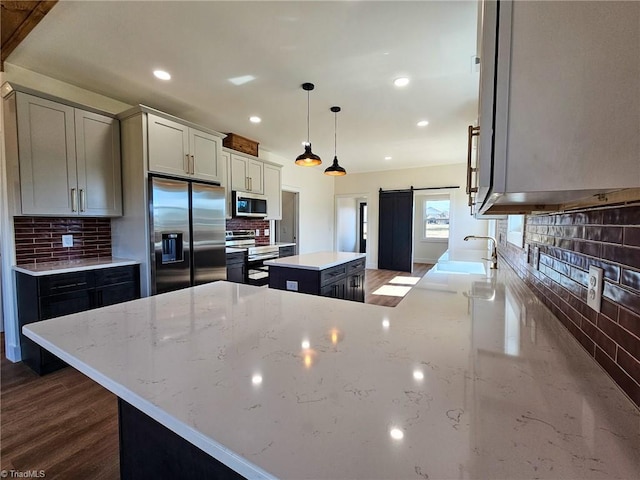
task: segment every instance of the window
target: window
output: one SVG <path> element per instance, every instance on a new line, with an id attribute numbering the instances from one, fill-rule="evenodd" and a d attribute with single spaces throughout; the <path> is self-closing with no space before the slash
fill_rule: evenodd
<path id="1" fill-rule="evenodd" d="M 449 195 L 438 195 L 436 196 L 430 196 L 425 198 L 423 204 L 423 240 L 447 241 L 449 237 L 450 219 L 450 200 Z"/>

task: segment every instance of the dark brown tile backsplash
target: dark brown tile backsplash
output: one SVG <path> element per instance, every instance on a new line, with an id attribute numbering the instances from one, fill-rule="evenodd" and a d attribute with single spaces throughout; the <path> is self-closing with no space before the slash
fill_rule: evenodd
<path id="1" fill-rule="evenodd" d="M 109 218 L 65 218 L 43 217 L 14 217 L 16 253 L 16 263 L 20 265 L 58 261 L 102 257 L 108 257 L 112 256 L 111 243 L 111 222 Z M 62 234 L 73 234 L 73 247 L 62 247 Z"/>
<path id="2" fill-rule="evenodd" d="M 640 204 L 593 209 L 577 212 L 527 216 L 525 227 L 525 243 L 529 244 L 530 252 L 528 257 L 525 250 L 507 242 L 507 220 L 498 221 L 498 248 L 500 254 L 583 346 L 630 397 L 635 404 L 640 408 Z M 588 273 L 590 264 L 602 268 L 605 280 L 600 314 L 586 305 Z M 532 267 L 533 249 L 537 246 L 540 250 L 539 270 Z"/>
<path id="3" fill-rule="evenodd" d="M 270 235 L 265 235 L 265 230 L 269 228 L 269 221 L 260 219 L 236 218 L 226 219 L 226 230 L 259 230 L 259 234 L 256 238 L 256 245 L 266 245 L 270 243 Z"/>

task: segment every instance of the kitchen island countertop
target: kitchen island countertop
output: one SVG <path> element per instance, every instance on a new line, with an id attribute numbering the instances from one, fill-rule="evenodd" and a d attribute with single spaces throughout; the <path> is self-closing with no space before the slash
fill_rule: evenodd
<path id="1" fill-rule="evenodd" d="M 363 258 L 366 258 L 366 254 L 361 253 L 343 252 L 335 252 L 327 251 L 325 252 L 317 252 L 292 256 L 272 260 L 264 261 L 265 265 L 280 267 L 301 269 L 308 270 L 322 270 L 345 263 Z"/>
<path id="2" fill-rule="evenodd" d="M 217 282 L 25 326 L 25 334 L 144 413 L 242 475 L 252 478 L 314 479 L 503 478 L 635 478 L 640 470 L 640 412 L 505 263 L 487 275 L 428 272 L 395 309 L 225 282 Z"/>

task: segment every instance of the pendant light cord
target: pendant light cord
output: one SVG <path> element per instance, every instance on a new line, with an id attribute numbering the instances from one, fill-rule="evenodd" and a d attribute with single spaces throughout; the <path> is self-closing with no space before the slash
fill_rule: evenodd
<path id="1" fill-rule="evenodd" d="M 334 116 L 334 156 L 337 157 L 337 111 Z"/>
<path id="2" fill-rule="evenodd" d="M 310 95 L 309 90 L 307 90 L 308 98 L 308 102 L 307 121 L 307 145 L 310 145 Z"/>

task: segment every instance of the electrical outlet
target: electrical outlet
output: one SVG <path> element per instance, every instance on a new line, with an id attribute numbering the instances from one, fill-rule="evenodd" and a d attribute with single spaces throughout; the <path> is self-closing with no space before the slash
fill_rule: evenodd
<path id="1" fill-rule="evenodd" d="M 600 313 L 602 292 L 603 286 L 603 269 L 595 266 L 589 266 L 587 302 L 588 306 Z"/>
<path id="2" fill-rule="evenodd" d="M 269 229 L 265 229 L 264 231 L 264 235 L 267 236 L 271 235 L 270 234 L 270 230 Z"/>
<path id="3" fill-rule="evenodd" d="M 259 235 L 260 230 L 259 229 L 255 229 L 255 236 L 258 237 Z"/>
<path id="4" fill-rule="evenodd" d="M 286 290 L 293 291 L 298 291 L 298 282 L 296 281 L 286 281 Z"/>
<path id="5" fill-rule="evenodd" d="M 65 247 L 73 247 L 73 235 L 69 234 L 65 235 L 62 235 L 62 246 Z"/>

